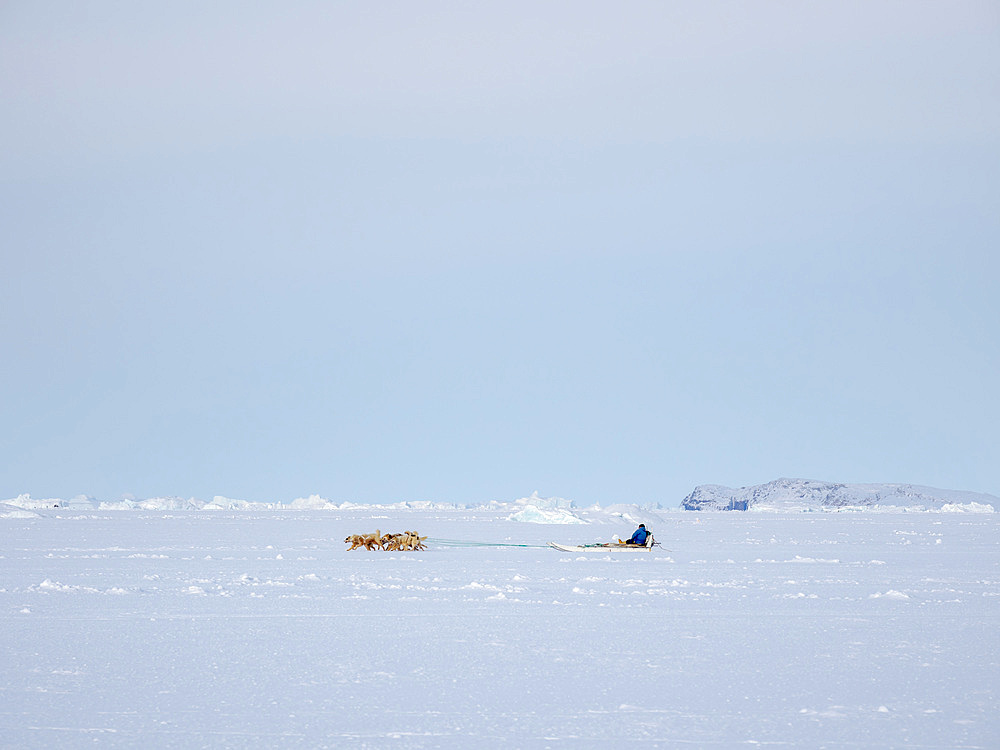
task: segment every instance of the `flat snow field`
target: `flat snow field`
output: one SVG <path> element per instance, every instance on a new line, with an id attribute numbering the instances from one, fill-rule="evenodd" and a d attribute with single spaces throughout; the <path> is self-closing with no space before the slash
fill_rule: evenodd
<path id="1" fill-rule="evenodd" d="M 666 513 L 651 527 L 663 547 L 651 551 L 562 553 L 542 546 L 549 540 L 584 544 L 633 531 L 627 523 L 554 526 L 520 523 L 488 510 L 375 510 L 223 512 L 68 511 L 54 508 L 35 518 L 0 518 L 0 746 L 7 748 L 143 747 L 148 748 L 421 748 L 606 748 L 629 740 L 664 748 L 1000 748 L 1000 515 L 925 513 Z M 432 541 L 428 551 L 403 553 L 346 551 L 345 535 L 375 531 L 415 530 L 434 539 L 536 546 L 449 546 Z"/>

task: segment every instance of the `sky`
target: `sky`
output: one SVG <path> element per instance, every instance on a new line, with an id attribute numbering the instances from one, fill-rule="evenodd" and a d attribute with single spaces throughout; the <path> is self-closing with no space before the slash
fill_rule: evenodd
<path id="1" fill-rule="evenodd" d="M 698 484 L 745 486 L 785 476 L 843 482 L 899 482 L 1000 494 L 1000 6 L 990 2 L 672 3 L 514 2 L 438 2 L 0 2 L 0 497 L 190 497 L 285 502 L 314 493 L 338 502 L 513 500 L 536 491 L 587 505 L 629 502 L 676 506 Z"/>

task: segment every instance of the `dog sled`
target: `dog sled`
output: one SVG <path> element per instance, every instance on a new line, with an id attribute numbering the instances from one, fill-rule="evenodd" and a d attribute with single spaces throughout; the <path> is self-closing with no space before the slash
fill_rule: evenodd
<path id="1" fill-rule="evenodd" d="M 548 546 L 557 550 L 565 552 L 581 552 L 605 550 L 651 550 L 656 543 L 652 534 L 649 534 L 645 543 L 640 545 L 618 540 L 606 543 L 599 543 L 580 545 L 566 545 L 553 542 L 549 542 Z"/>

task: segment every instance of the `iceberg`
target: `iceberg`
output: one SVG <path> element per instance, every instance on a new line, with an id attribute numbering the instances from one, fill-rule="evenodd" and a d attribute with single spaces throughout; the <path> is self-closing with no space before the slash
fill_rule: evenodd
<path id="1" fill-rule="evenodd" d="M 558 508 L 540 508 L 533 505 L 528 505 L 521 510 L 510 515 L 507 520 L 529 523 L 544 524 L 585 524 L 588 523 L 566 509 Z"/>

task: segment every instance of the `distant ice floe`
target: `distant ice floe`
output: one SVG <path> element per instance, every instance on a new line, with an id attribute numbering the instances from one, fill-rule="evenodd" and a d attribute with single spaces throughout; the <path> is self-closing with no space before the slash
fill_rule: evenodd
<path id="1" fill-rule="evenodd" d="M 100 510 L 132 510 L 165 511 L 200 510 L 204 508 L 207 503 L 193 498 L 169 497 L 155 497 L 142 500 L 125 499 L 118 501 L 101 501 L 96 508 Z"/>
<path id="2" fill-rule="evenodd" d="M 259 509 L 262 504 L 242 500 L 229 498 L 222 496 L 215 496 L 211 502 L 204 505 L 201 510 L 252 510 Z"/>
<path id="3" fill-rule="evenodd" d="M 34 511 L 8 503 L 0 503 L 0 518 L 17 519 L 24 519 L 41 518 L 40 514 Z"/>
<path id="4" fill-rule="evenodd" d="M 14 498 L 3 501 L 2 505 L 10 507 L 19 508 L 23 510 L 33 510 L 58 507 L 65 501 L 58 499 L 41 499 L 33 498 L 28 494 L 22 494 Z"/>
<path id="5" fill-rule="evenodd" d="M 635 526 L 641 523 L 649 524 L 651 522 L 664 521 L 659 513 L 648 508 L 644 508 L 635 504 L 614 504 L 605 507 L 593 509 L 589 512 L 600 515 L 610 522 L 622 522 Z"/>
<path id="6" fill-rule="evenodd" d="M 286 507 L 291 509 L 310 510 L 316 510 L 335 509 L 337 506 L 319 495 L 314 494 L 306 498 L 298 498 Z"/>
<path id="7" fill-rule="evenodd" d="M 538 524 L 645 523 L 665 521 L 660 504 L 646 506 L 624 503 L 578 508 L 573 501 L 562 497 L 543 497 L 536 491 L 529 496 L 510 501 L 494 500 L 469 504 L 426 500 L 380 503 L 334 502 L 315 493 L 289 502 L 254 502 L 217 495 L 210 501 L 172 496 L 137 499 L 127 496 L 117 501 L 101 501 L 87 495 L 78 495 L 69 500 L 54 498 L 33 498 L 28 493 L 0 502 L 0 518 L 33 518 L 30 512 L 57 509 L 88 511 L 140 510 L 145 511 L 204 511 L 331 510 L 368 512 L 374 510 L 482 510 L 509 514 L 509 520 Z M 670 512 L 736 510 L 758 512 L 857 512 L 880 513 L 921 512 L 946 513 L 995 513 L 1000 506 L 1000 498 L 981 493 L 937 489 L 906 484 L 846 484 L 797 479 L 779 479 L 765 484 L 734 489 L 717 485 L 700 485 Z"/>
<path id="8" fill-rule="evenodd" d="M 557 508 L 540 508 L 533 505 L 529 505 L 508 516 L 508 520 L 528 523 L 545 524 L 586 524 L 587 522 L 568 510 Z"/>
<path id="9" fill-rule="evenodd" d="M 570 510 L 574 504 L 571 500 L 559 497 L 541 497 L 538 492 L 534 491 L 531 496 L 518 499 L 513 503 L 521 508 L 508 516 L 508 520 L 527 523 L 546 524 L 586 524 L 587 522 Z"/>
<path id="10" fill-rule="evenodd" d="M 992 513 L 996 512 L 994 506 L 988 504 L 973 502 L 968 503 L 949 503 L 944 505 L 940 508 L 940 512 L 957 513 Z"/>
<path id="11" fill-rule="evenodd" d="M 520 498 L 513 502 L 517 505 L 530 506 L 539 509 L 569 509 L 575 506 L 574 501 L 559 497 L 541 497 L 536 489 L 529 497 Z"/>
<path id="12" fill-rule="evenodd" d="M 886 599 L 902 601 L 909 600 L 911 596 L 899 591 L 891 589 L 885 592 L 874 593 L 869 595 L 869 599 Z"/>

